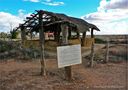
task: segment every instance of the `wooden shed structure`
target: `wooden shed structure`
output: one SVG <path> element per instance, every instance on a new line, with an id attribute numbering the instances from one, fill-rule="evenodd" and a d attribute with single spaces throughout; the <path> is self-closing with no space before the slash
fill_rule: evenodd
<path id="1" fill-rule="evenodd" d="M 26 34 L 30 33 L 31 37 L 33 32 L 39 32 L 40 51 L 41 57 L 41 74 L 46 75 L 46 69 L 45 71 L 46 65 L 44 55 L 44 49 L 45 37 L 44 32 L 48 32 L 49 31 L 54 33 L 54 40 L 58 42 L 59 44 L 66 45 L 68 44 L 68 38 L 69 40 L 72 36 L 72 32 L 76 33 L 77 38 L 81 40 L 82 45 L 83 45 L 85 40 L 86 34 L 86 32 L 91 30 L 91 38 L 95 38 L 94 37 L 93 31 L 95 30 L 99 31 L 99 30 L 96 26 L 85 21 L 81 19 L 68 16 L 64 14 L 55 13 L 42 10 L 36 10 L 36 13 L 31 14 L 30 17 L 26 17 L 26 19 L 24 23 L 19 25 L 20 26 L 13 30 L 16 31 L 20 29 L 21 31 L 22 45 L 25 42 L 26 38 Z M 67 73 L 68 76 L 71 77 L 71 67 L 65 67 L 65 69 Z M 80 33 L 83 33 L 82 38 L 80 38 Z M 61 38 L 61 34 L 62 32 L 62 36 Z M 93 49 L 92 50 L 93 52 Z"/>
<path id="2" fill-rule="evenodd" d="M 40 29 L 43 29 L 43 32 L 53 32 L 55 37 L 55 42 L 56 40 L 59 44 L 60 40 L 61 26 L 63 24 L 65 24 L 67 26 L 68 30 L 68 38 L 70 39 L 72 35 L 71 33 L 73 33 L 71 32 L 77 33 L 77 38 L 79 38 L 81 32 L 83 34 L 81 40 L 81 44 L 83 45 L 85 40 L 86 34 L 86 32 L 91 30 L 91 37 L 93 38 L 94 36 L 93 31 L 95 30 L 99 31 L 99 29 L 94 25 L 85 21 L 85 20 L 73 17 L 68 16 L 64 14 L 50 12 L 42 10 L 36 10 L 36 13 L 31 14 L 30 17 L 26 17 L 26 19 L 24 23 L 19 25 L 19 27 L 18 27 L 13 31 L 16 31 L 20 29 L 22 32 L 21 36 L 23 41 L 24 40 L 27 38 L 25 38 L 25 34 L 26 34 L 30 33 L 31 37 L 33 32 L 39 32 Z"/>

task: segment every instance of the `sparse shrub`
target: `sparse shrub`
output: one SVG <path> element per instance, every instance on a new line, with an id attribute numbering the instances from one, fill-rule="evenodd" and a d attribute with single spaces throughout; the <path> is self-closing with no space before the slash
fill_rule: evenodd
<path id="1" fill-rule="evenodd" d="M 25 59 L 26 60 L 36 58 L 36 60 L 39 56 L 40 58 L 40 54 L 39 50 L 32 48 L 23 48 L 25 49 L 21 49 L 21 55 L 22 53 L 21 58 L 21 59 Z"/>
<path id="2" fill-rule="evenodd" d="M 19 48 L 19 43 L 18 42 L 8 41 L 0 41 L 0 59 L 4 59 L 11 58 L 18 56 L 17 54 L 20 52 L 18 52 Z"/>
<path id="3" fill-rule="evenodd" d="M 11 50 L 12 49 L 12 45 L 9 45 L 11 44 L 5 41 L 0 41 L 0 53 Z"/>
<path id="4" fill-rule="evenodd" d="M 105 50 L 101 49 L 103 50 L 101 50 L 97 52 L 95 52 L 94 57 L 94 62 L 99 63 L 104 63 L 105 55 Z M 89 55 L 84 58 L 87 59 L 90 61 L 91 55 Z"/>
<path id="5" fill-rule="evenodd" d="M 112 58 L 118 60 L 120 59 L 125 60 L 126 60 L 127 56 L 127 51 L 125 50 L 120 49 L 120 50 L 117 49 L 113 50 L 115 49 L 112 50 L 108 53 L 112 56 L 116 56 L 116 58 Z"/>
<path id="6" fill-rule="evenodd" d="M 95 43 L 97 43 L 102 44 L 107 42 L 103 40 L 98 38 L 95 38 Z"/>

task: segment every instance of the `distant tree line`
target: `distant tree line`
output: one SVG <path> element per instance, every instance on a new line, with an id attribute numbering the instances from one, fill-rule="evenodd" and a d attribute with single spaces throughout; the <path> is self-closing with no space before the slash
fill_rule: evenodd
<path id="1" fill-rule="evenodd" d="M 5 40 L 5 39 L 9 38 L 10 39 L 16 39 L 18 35 L 18 32 L 15 32 L 11 31 L 10 33 L 2 32 L 0 32 L 0 38 Z"/>
<path id="2" fill-rule="evenodd" d="M 128 39 L 124 39 L 126 38 L 119 40 L 121 39 L 111 39 L 108 41 L 112 44 L 127 44 L 128 40 Z M 102 44 L 107 43 L 105 39 L 95 38 L 95 43 Z"/>

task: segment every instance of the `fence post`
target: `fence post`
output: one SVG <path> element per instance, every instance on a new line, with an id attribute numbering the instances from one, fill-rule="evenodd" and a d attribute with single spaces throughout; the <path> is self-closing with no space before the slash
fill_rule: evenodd
<path id="1" fill-rule="evenodd" d="M 94 65 L 94 43 L 92 43 L 91 48 L 91 60 L 90 67 L 93 67 Z"/>
<path id="2" fill-rule="evenodd" d="M 107 39 L 106 50 L 105 59 L 105 63 L 108 63 L 109 57 L 109 39 Z"/>
<path id="3" fill-rule="evenodd" d="M 94 41 L 92 41 L 91 50 L 91 58 L 90 67 L 93 67 L 94 65 Z M 92 27 L 91 32 L 91 38 L 93 39 L 94 38 L 93 29 Z"/>

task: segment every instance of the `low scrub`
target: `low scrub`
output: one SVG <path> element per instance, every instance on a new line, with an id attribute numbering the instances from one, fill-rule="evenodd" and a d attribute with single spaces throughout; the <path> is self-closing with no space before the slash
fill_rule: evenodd
<path id="1" fill-rule="evenodd" d="M 98 38 L 95 38 L 95 43 L 97 43 L 102 44 L 107 42 L 103 40 Z"/>

